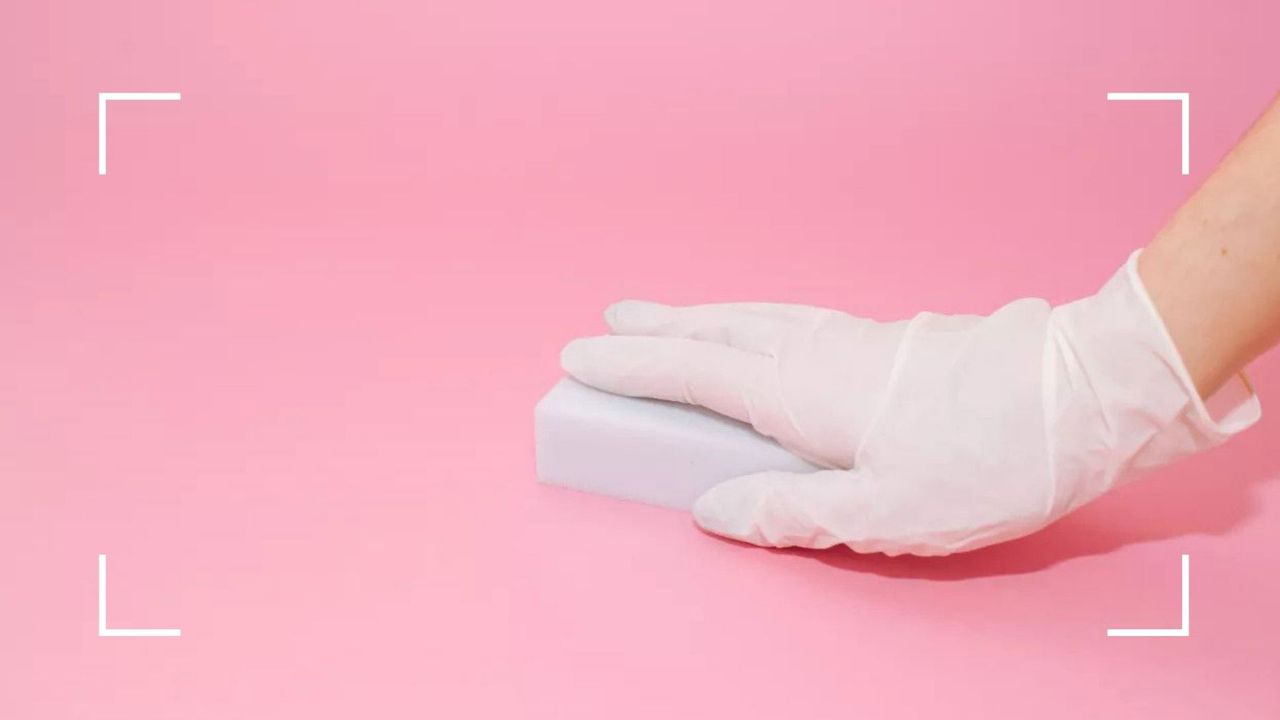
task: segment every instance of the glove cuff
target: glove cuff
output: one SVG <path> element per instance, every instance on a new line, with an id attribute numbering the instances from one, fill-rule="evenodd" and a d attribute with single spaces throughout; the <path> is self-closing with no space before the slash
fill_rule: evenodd
<path id="1" fill-rule="evenodd" d="M 1201 435 L 1210 446 L 1219 444 L 1256 423 L 1261 418 L 1261 404 L 1251 381 L 1243 370 L 1225 387 L 1206 399 L 1202 399 L 1166 326 L 1138 273 L 1138 259 L 1142 250 L 1135 250 L 1126 261 L 1123 271 L 1135 294 L 1153 320 L 1152 324 L 1165 346 L 1170 366 L 1187 396 L 1189 405 L 1185 413 L 1185 420 Z"/>
<path id="2" fill-rule="evenodd" d="M 1156 467 L 1217 445 L 1258 421 L 1262 410 L 1257 395 L 1247 390 L 1244 399 L 1215 417 L 1201 398 L 1165 325 L 1137 272 L 1138 250 L 1095 295 L 1053 309 L 1046 340 L 1044 371 L 1044 402 L 1056 490 L 1053 515 L 1064 514 L 1135 475 L 1132 471 Z M 1216 408 L 1231 392 L 1213 397 Z"/>

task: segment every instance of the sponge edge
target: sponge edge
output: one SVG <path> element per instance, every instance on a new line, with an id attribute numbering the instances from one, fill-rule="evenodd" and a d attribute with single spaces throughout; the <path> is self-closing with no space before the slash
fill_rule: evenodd
<path id="1" fill-rule="evenodd" d="M 566 378 L 551 389 L 535 407 L 536 464 L 538 477 L 544 483 L 686 511 L 703 492 L 715 485 L 736 476 L 769 470 L 807 472 L 819 469 L 741 423 L 693 406 L 655 400 L 626 397 L 603 392 Z"/>

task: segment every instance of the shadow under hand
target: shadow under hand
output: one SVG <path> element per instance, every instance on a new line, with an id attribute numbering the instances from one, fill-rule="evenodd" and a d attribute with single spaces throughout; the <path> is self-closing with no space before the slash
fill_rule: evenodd
<path id="1" fill-rule="evenodd" d="M 858 555 L 841 546 L 828 550 L 776 549 L 771 552 L 809 558 L 840 569 L 891 577 L 948 581 L 1036 572 L 1073 558 L 1104 555 L 1128 545 L 1195 535 L 1223 536 L 1259 510 L 1255 486 L 1275 479 L 1274 467 L 1264 471 L 1261 446 L 1232 449 L 1246 451 L 1245 458 L 1232 453 L 1230 470 L 1213 461 L 1222 450 L 1193 458 L 1123 486 L 1028 537 L 978 550 L 944 557 Z"/>

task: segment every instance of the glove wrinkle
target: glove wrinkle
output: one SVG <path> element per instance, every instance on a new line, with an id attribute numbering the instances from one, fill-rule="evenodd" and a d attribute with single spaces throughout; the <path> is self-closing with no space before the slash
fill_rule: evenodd
<path id="1" fill-rule="evenodd" d="M 1137 274 L 1135 253 L 1094 295 L 1055 307 L 1035 297 L 1014 301 L 986 316 L 919 313 L 907 320 L 883 323 L 835 311 L 795 306 L 735 304 L 678 308 L 631 304 L 614 313 L 614 335 L 565 353 L 565 370 L 600 389 L 711 404 L 776 439 L 795 454 L 832 469 L 806 474 L 766 473 L 732 478 L 706 492 L 694 505 L 695 520 L 708 531 L 763 545 L 821 547 L 842 543 L 855 551 L 944 556 L 1028 535 L 1151 468 L 1216 445 L 1257 422 L 1261 405 L 1252 392 L 1219 420 L 1210 415 Z M 772 343 L 767 354 L 748 353 L 764 337 Z M 759 313 L 767 313 L 773 325 L 759 323 Z"/>

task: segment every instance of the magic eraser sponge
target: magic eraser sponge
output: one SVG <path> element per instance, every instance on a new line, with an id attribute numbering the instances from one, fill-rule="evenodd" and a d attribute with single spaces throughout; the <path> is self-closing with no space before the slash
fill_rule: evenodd
<path id="1" fill-rule="evenodd" d="M 649 504 L 687 510 L 704 491 L 721 482 L 740 475 L 769 470 L 808 472 L 819 469 L 742 423 L 690 405 L 616 395 L 600 391 L 566 378 L 553 387 L 535 407 L 536 471 L 541 482 Z"/>

